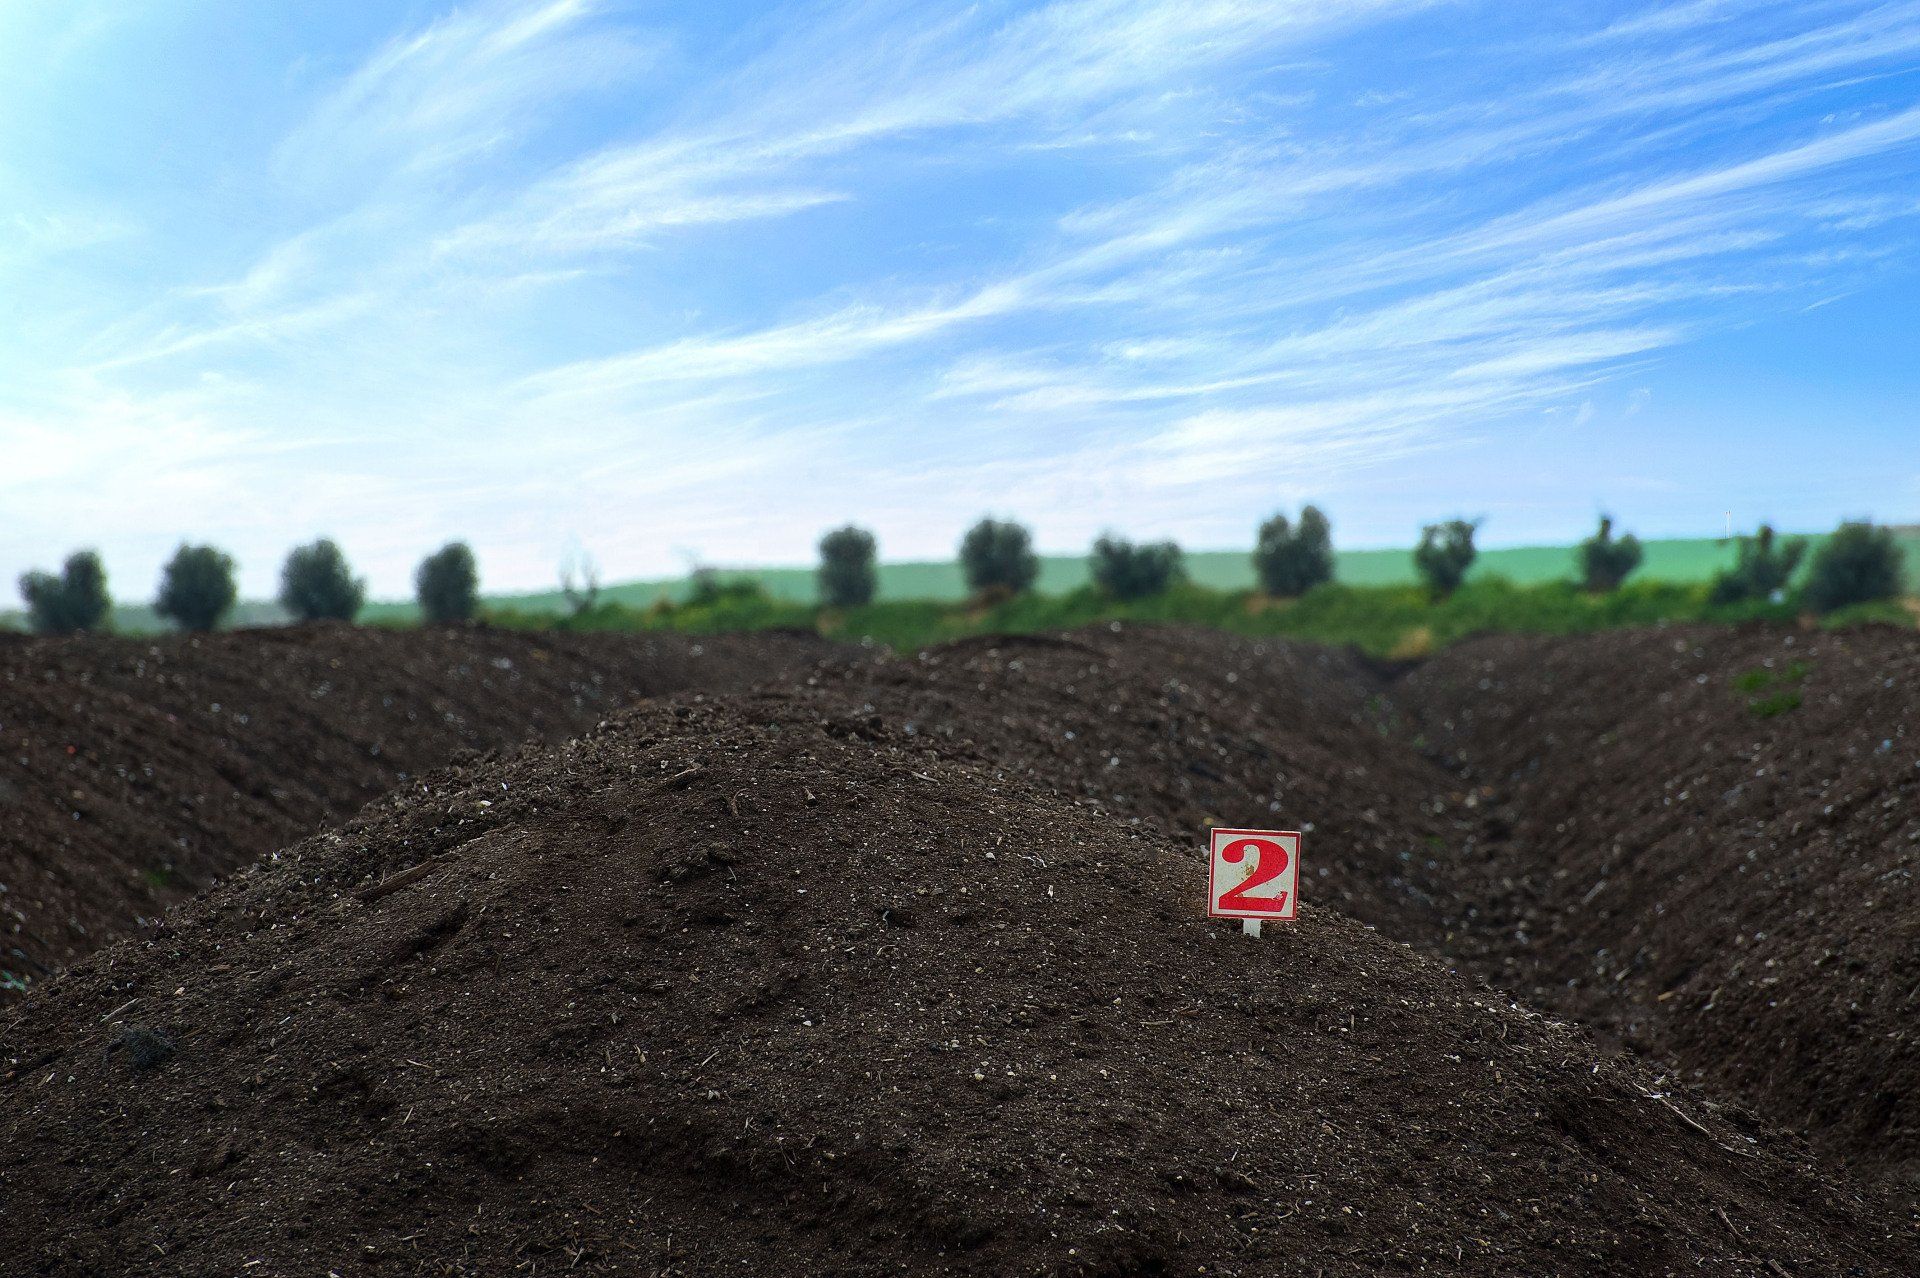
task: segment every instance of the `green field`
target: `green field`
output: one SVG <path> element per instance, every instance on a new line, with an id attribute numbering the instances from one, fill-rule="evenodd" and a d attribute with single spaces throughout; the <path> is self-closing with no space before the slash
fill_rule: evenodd
<path id="1" fill-rule="evenodd" d="M 1734 560 L 1734 543 L 1723 539 L 1667 539 L 1645 541 L 1646 559 L 1633 581 L 1684 586 L 1704 583 Z M 1569 580 L 1574 575 L 1575 551 L 1571 546 L 1499 547 L 1483 550 L 1471 574 L 1472 582 L 1535 586 Z M 957 562 L 884 562 L 879 569 L 879 598 L 883 603 L 949 605 L 965 600 L 967 593 Z M 1416 583 L 1409 549 L 1379 549 L 1337 551 L 1336 581 L 1351 587 L 1403 587 Z M 1185 562 L 1193 585 L 1228 594 L 1251 590 L 1255 580 L 1247 551 L 1189 551 Z M 720 569 L 722 581 L 756 581 L 774 602 L 811 607 L 816 601 L 814 574 L 809 566 Z M 687 577 L 622 582 L 602 587 L 600 601 L 638 611 L 663 600 L 683 602 L 690 591 Z M 1042 556 L 1038 593 L 1057 598 L 1071 595 L 1090 584 L 1086 559 L 1078 556 Z M 557 590 L 488 595 L 488 609 L 527 618 L 565 614 L 566 598 Z M 167 628 L 146 605 L 129 603 L 115 606 L 113 628 L 128 633 L 150 633 Z M 408 601 L 370 601 L 360 618 L 370 624 L 408 624 L 418 620 L 416 605 Z M 287 619 L 276 603 L 246 600 L 236 608 L 231 625 L 277 625 Z M 1920 527 L 1899 528 L 1912 581 L 1920 584 Z M 0 625 L 22 627 L 25 619 L 17 611 L 0 614 Z"/>

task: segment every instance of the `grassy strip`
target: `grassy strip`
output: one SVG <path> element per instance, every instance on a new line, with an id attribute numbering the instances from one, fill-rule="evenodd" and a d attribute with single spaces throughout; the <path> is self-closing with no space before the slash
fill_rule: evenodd
<path id="1" fill-rule="evenodd" d="M 1413 657 L 1470 635 L 1487 632 L 1574 633 L 1624 626 L 1680 622 L 1796 621 L 1801 611 L 1793 601 L 1711 606 L 1705 585 L 1642 581 L 1605 596 L 1588 595 L 1567 581 L 1522 586 L 1497 578 L 1474 581 L 1446 600 L 1433 600 L 1420 587 L 1328 585 L 1290 601 L 1269 600 L 1253 593 L 1184 585 L 1147 601 L 1117 602 L 1088 587 L 1053 595 L 1031 594 L 989 607 L 937 600 L 886 600 L 856 609 L 828 610 L 741 590 L 705 604 L 659 602 L 643 608 L 612 601 L 573 618 L 498 609 L 488 614 L 496 624 L 533 628 L 710 633 L 776 628 L 809 629 L 844 639 L 870 640 L 902 651 L 971 634 L 1035 632 L 1116 619 L 1169 621 L 1203 625 L 1249 635 L 1272 635 L 1354 646 L 1375 656 Z M 1911 627 L 1915 620 L 1903 605 L 1890 602 L 1846 610 L 1826 619 L 1829 626 L 1882 620 Z"/>

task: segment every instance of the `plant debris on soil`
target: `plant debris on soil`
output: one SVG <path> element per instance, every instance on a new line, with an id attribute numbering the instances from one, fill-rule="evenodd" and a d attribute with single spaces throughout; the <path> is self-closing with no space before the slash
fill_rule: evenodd
<path id="1" fill-rule="evenodd" d="M 251 769 L 194 699 L 86 673 L 85 645 L 45 644 L 0 691 L 64 669 L 25 737 L 77 721 L 129 725 L 88 774 L 132 849 L 187 834 L 221 850 L 202 872 L 222 876 L 262 851 L 201 812 L 268 812 L 298 834 L 400 780 L 350 823 L 280 851 L 0 1008 L 0 1251 L 27 1273 L 504 1273 L 1866 1275 L 1920 1274 L 1914 1127 L 1919 740 L 1910 731 L 1920 653 L 1909 633 L 1680 629 L 1470 642 L 1408 669 L 1306 645 L 1172 627 L 1098 626 L 1064 635 L 969 639 L 908 656 L 827 648 L 812 638 L 306 633 L 274 682 L 270 640 L 223 636 L 182 684 L 257 688 Z M 1209 823 L 1303 829 L 1302 920 L 1254 942 L 1204 915 L 1204 832 Z M 64 870 L 104 931 L 129 912 L 124 857 L 98 850 Z M 167 768 L 138 782 L 142 732 L 177 708 Z M 59 867 L 58 824 L 23 826 L 21 862 Z M 584 739 L 443 761 L 457 748 L 573 733 L 606 719 Z M 329 752 L 364 791 L 316 779 L 311 757 Z M 170 808 L 171 776 L 194 777 L 212 799 Z M 352 688 L 350 714 L 315 706 Z"/>
<path id="2" fill-rule="evenodd" d="M 827 650 L 822 640 L 799 634 L 697 637 L 535 634 L 467 626 L 398 632 L 324 624 L 196 636 L 42 639 L 0 634 L 0 970 L 0 1001 L 241 866 L 335 820 L 463 750 L 486 750 L 575 735 L 637 698 L 681 691 L 737 689 L 804 670 Z"/>
<path id="3" fill-rule="evenodd" d="M 0 1247 L 25 1273 L 688 1274 L 1891 1274 L 1910 1271 L 1917 1252 L 1885 1211 L 1817 1168 L 1803 1147 L 1464 979 L 1332 911 L 1306 906 L 1300 924 L 1253 944 L 1195 911 L 1197 851 L 868 715 L 824 713 L 816 696 L 771 695 L 633 712 L 584 740 L 443 771 L 174 911 L 157 935 L 108 949 L 42 989 L 0 1028 L 6 1192 Z M 145 1070 L 109 1047 L 131 1026 L 167 1038 L 172 1054 Z"/>

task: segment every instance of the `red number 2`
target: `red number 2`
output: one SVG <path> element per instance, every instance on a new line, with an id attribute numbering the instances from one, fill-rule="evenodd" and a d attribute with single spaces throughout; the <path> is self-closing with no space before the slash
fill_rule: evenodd
<path id="1" fill-rule="evenodd" d="M 1285 873 L 1290 862 L 1290 854 L 1279 844 L 1269 840 L 1245 838 L 1231 843 L 1220 852 L 1221 859 L 1230 864 L 1239 864 L 1245 859 L 1248 849 L 1252 849 L 1255 856 L 1254 868 L 1245 880 L 1221 895 L 1217 906 L 1222 909 L 1239 909 L 1278 913 L 1285 912 L 1287 893 L 1283 891 L 1276 896 L 1256 898 L 1248 895 L 1251 890 L 1269 882 Z"/>

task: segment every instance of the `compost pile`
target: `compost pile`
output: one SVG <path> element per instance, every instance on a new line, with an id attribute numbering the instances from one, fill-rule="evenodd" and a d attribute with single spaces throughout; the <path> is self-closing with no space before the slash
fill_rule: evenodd
<path id="1" fill-rule="evenodd" d="M 1193 846 L 1027 779 L 878 711 L 836 710 L 813 690 L 638 709 L 578 742 L 466 763 L 407 788 L 174 911 L 156 934 L 97 953 L 0 1020 L 0 1250 L 16 1273 L 667 1274 L 1911 1274 L 1913 1241 L 1870 1202 L 1824 1177 L 1796 1144 L 1461 978 L 1335 912 L 1307 907 L 1299 924 L 1256 945 L 1195 915 Z"/>
<path id="2" fill-rule="evenodd" d="M 1410 941 L 1433 942 L 1462 925 L 1473 904 L 1453 893 L 1442 849 L 1474 847 L 1482 822 L 1455 802 L 1460 780 L 1397 739 L 1383 671 L 1350 652 L 1198 629 L 1110 624 L 1059 635 L 999 636 L 956 641 L 906 657 L 843 663 L 811 680 L 815 687 L 859 709 L 882 712 L 906 731 L 936 738 L 944 748 L 1100 807 L 1127 823 L 1186 842 L 1211 825 L 1303 829 L 1308 896 Z"/>
<path id="3" fill-rule="evenodd" d="M 1835 634 L 1764 629 L 1617 632 L 1574 639 L 1487 638 L 1438 655 L 1394 692 L 1456 768 L 1484 784 L 1493 832 L 1477 861 L 1461 865 L 1457 894 L 1483 903 L 1486 925 L 1459 937 L 1462 955 L 1492 981 L 1537 1005 L 1599 1025 L 1651 1055 L 1670 1055 L 1861 1169 L 1920 1188 L 1920 660 L 1913 633 L 1879 626 Z"/>
<path id="4" fill-rule="evenodd" d="M 470 627 L 408 631 L 319 625 L 202 636 L 42 640 L 0 634 L 0 933 L 0 987 L 44 977 L 237 867 L 309 833 L 465 749 L 482 750 L 576 734 L 639 697 L 691 690 L 726 690 L 793 676 L 824 654 L 821 640 L 797 634 L 710 637 L 538 634 Z"/>

